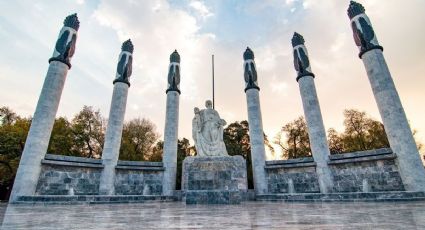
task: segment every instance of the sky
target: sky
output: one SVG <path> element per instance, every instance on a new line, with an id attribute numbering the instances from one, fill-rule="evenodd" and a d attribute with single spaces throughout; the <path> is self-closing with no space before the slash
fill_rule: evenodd
<path id="1" fill-rule="evenodd" d="M 135 46 L 133 62 L 133 69 L 125 119 L 147 118 L 153 121 L 162 137 L 164 127 L 167 78 L 169 56 L 176 48 L 181 57 L 181 83 L 179 137 L 191 138 L 191 121 L 193 117 L 193 107 L 204 108 L 204 101 L 212 98 L 211 69 L 211 54 L 215 55 L 215 108 L 228 123 L 247 119 L 246 99 L 244 89 L 242 54 L 248 45 L 254 51 L 257 68 L 264 130 L 269 139 L 273 138 L 283 125 L 304 114 L 293 62 L 291 42 L 292 35 L 296 31 L 304 36 L 309 54 L 325 126 L 343 132 L 343 109 L 354 109 L 365 111 L 374 119 L 381 120 L 366 73 L 353 39 L 349 21 L 346 11 L 350 0 L 156 0 L 65 0 L 61 1 L 35 0 L 0 0 L 0 106 L 8 106 L 20 115 L 31 116 L 34 112 L 57 37 L 67 15 L 77 12 L 80 22 L 76 50 L 63 92 L 57 116 L 64 116 L 70 119 L 86 105 L 99 109 L 103 116 L 108 117 L 117 62 L 122 42 L 130 38 Z M 359 0 L 365 7 L 381 45 L 411 126 L 418 131 L 417 137 L 420 142 L 425 143 L 425 89 L 425 29 L 425 0 Z M 274 156 L 268 155 L 268 159 L 278 159 L 279 153 Z"/>

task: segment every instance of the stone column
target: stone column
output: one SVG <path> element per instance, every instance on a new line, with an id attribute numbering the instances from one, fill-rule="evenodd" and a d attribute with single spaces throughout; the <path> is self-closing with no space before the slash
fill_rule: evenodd
<path id="1" fill-rule="evenodd" d="M 166 91 L 167 96 L 166 107 L 166 114 L 164 134 L 163 162 L 165 168 L 163 180 L 163 194 L 168 196 L 173 195 L 176 188 L 177 160 L 178 129 L 179 113 L 179 97 L 181 92 L 179 88 L 180 82 L 180 57 L 176 49 L 170 56 L 170 61 L 168 77 L 168 88 Z"/>
<path id="2" fill-rule="evenodd" d="M 386 132 L 391 147 L 393 151 L 397 156 L 397 163 L 402 180 L 406 190 L 411 191 L 425 191 L 425 171 L 405 113 L 391 75 L 383 55 L 383 47 L 379 45 L 378 41 L 368 16 L 365 14 L 365 10 L 361 4 L 351 1 L 348 11 L 348 15 L 351 21 L 355 42 L 360 51 L 359 56 L 363 61 L 372 89 Z"/>
<path id="3" fill-rule="evenodd" d="M 264 135 L 262 122 L 262 118 L 259 95 L 260 88 L 258 87 L 256 67 L 254 59 L 254 53 L 248 46 L 243 55 L 244 61 L 244 70 L 245 90 L 247 102 L 249 133 L 251 145 L 251 154 L 254 185 L 255 192 L 257 195 L 266 194 L 268 190 L 265 167 L 265 156 Z"/>
<path id="4" fill-rule="evenodd" d="M 322 118 L 321 111 L 314 81 L 314 74 L 312 73 L 307 50 L 305 46 L 303 37 L 299 34 L 295 33 L 292 39 L 292 43 L 294 56 L 294 65 L 297 72 L 297 77 L 296 79 L 299 84 L 299 87 L 303 105 L 304 113 L 306 119 L 308 130 L 311 149 L 314 160 L 316 163 L 316 171 L 318 178 L 321 193 L 328 193 L 332 191 L 332 177 L 327 163 L 330 153 L 329 146 L 328 146 L 326 133 Z"/>
<path id="5" fill-rule="evenodd" d="M 79 27 L 79 23 L 76 13 L 67 17 L 61 30 L 52 56 L 49 60 L 49 67 L 32 121 L 20 162 L 16 176 L 10 200 L 12 202 L 16 201 L 18 196 L 29 195 L 34 195 L 35 193 L 38 180 L 41 169 L 41 161 L 44 157 L 46 153 L 60 100 L 62 92 L 68 71 L 71 67 L 70 61 L 74 53 L 77 35 L 77 31 Z"/>
<path id="6" fill-rule="evenodd" d="M 115 80 L 113 82 L 114 86 L 110 110 L 106 132 L 104 146 L 102 154 L 102 160 L 104 168 L 102 172 L 100 180 L 99 193 L 103 195 L 110 195 L 114 194 L 115 170 L 118 161 L 121 142 L 124 119 L 128 93 L 128 89 L 130 86 L 129 78 L 132 73 L 132 55 L 134 48 L 130 39 L 123 43 L 119 57 L 116 76 Z"/>

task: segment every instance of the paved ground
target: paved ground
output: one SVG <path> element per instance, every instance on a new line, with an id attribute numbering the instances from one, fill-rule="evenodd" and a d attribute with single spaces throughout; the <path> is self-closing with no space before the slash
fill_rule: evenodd
<path id="1" fill-rule="evenodd" d="M 149 229 L 196 229 L 200 228 L 211 229 L 425 229 L 425 202 L 356 203 L 284 203 L 262 202 L 247 202 L 240 205 L 186 205 L 180 202 L 170 203 L 115 204 L 97 205 L 62 205 L 8 206 L 1 229 Z M 0 204 L 0 217 L 6 208 L 6 204 Z"/>

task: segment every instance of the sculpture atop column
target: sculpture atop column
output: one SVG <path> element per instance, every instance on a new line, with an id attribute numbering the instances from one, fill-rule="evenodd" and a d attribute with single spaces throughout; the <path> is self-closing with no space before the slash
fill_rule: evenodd
<path id="1" fill-rule="evenodd" d="M 179 106 L 179 97 L 181 92 L 179 88 L 180 80 L 180 56 L 176 50 L 170 55 L 170 60 L 168 76 L 168 87 L 166 91 L 167 96 L 166 103 L 166 114 L 164 132 L 163 162 L 165 170 L 163 180 L 163 195 L 173 195 L 176 188 L 177 162 L 177 154 L 178 132 Z"/>
<path id="2" fill-rule="evenodd" d="M 259 86 L 258 88 L 257 75 L 256 66 L 254 60 L 254 54 L 251 49 L 248 46 L 247 48 L 243 55 L 245 61 L 244 62 L 244 72 L 245 88 L 245 92 L 250 89 L 256 89 L 260 90 Z"/>
<path id="3" fill-rule="evenodd" d="M 129 77 L 131 76 L 132 72 L 132 59 L 133 61 L 132 54 L 134 50 L 134 47 L 130 39 L 129 39 L 123 43 L 121 48 L 122 52 L 120 53 L 119 60 L 117 67 L 116 76 L 115 80 L 113 81 L 114 85 L 117 82 L 122 82 L 128 84 L 130 87 Z"/>
<path id="4" fill-rule="evenodd" d="M 216 110 L 212 109 L 212 102 L 208 99 L 205 104 L 207 109 L 200 110 L 196 107 L 194 108 L 195 116 L 192 122 L 192 135 L 195 143 L 195 147 L 197 152 L 197 156 L 203 157 L 206 156 L 227 156 L 228 154 L 223 139 L 223 133 L 224 125 L 226 125 L 226 121 L 220 118 L 219 114 Z"/>
<path id="5" fill-rule="evenodd" d="M 58 39 L 52 56 L 49 60 L 49 67 L 44 82 L 26 141 L 17 172 L 10 200 L 12 202 L 16 201 L 19 196 L 28 195 L 34 195 L 41 170 L 41 162 L 45 155 L 47 150 L 57 111 L 68 71 L 71 67 L 70 61 L 74 53 L 77 34 L 79 27 L 79 22 L 76 14 L 67 16 L 64 21 L 64 25 L 60 31 Z"/>
<path id="6" fill-rule="evenodd" d="M 103 195 L 110 195 L 114 194 L 115 170 L 119 157 L 119 152 L 121 144 L 123 126 L 128 94 L 128 89 L 130 85 L 129 79 L 132 73 L 132 57 L 134 48 L 130 38 L 122 44 L 122 45 L 117 66 L 117 70 L 115 79 L 113 82 L 114 86 L 108 122 L 106 132 L 104 146 L 102 154 L 102 161 L 104 168 L 101 175 L 99 189 L 99 193 Z"/>
<path id="7" fill-rule="evenodd" d="M 333 183 L 331 173 L 327 163 L 330 153 L 329 147 L 327 142 L 327 138 L 322 116 L 319 102 L 314 81 L 314 75 L 311 68 L 307 50 L 304 39 L 301 35 L 295 32 L 292 39 L 294 62 L 294 66 L 297 72 L 297 77 L 296 79 L 299 84 L 299 87 L 303 105 L 304 113 L 306 119 L 313 158 L 316 163 L 316 169 L 321 193 L 327 193 L 332 192 Z"/>
<path id="8" fill-rule="evenodd" d="M 251 152 L 254 186 L 255 192 L 257 195 L 266 194 L 268 189 L 265 168 L 265 157 L 264 134 L 263 130 L 261 109 L 259 95 L 260 88 L 258 87 L 256 67 L 254 59 L 254 53 L 248 46 L 243 55 L 244 61 L 244 78 L 246 85 L 245 90 L 247 103 L 248 117 L 250 141 L 251 141 Z"/>
<path id="9" fill-rule="evenodd" d="M 71 68 L 70 60 L 74 54 L 77 36 L 77 32 L 79 28 L 79 23 L 80 23 L 78 19 L 77 14 L 73 14 L 66 17 L 64 21 L 64 26 L 61 30 L 57 41 L 55 47 L 52 57 L 49 59 L 49 63 L 53 61 L 58 61 L 68 65 L 69 68 Z"/>
<path id="10" fill-rule="evenodd" d="M 307 50 L 304 45 L 305 42 L 303 37 L 299 34 L 295 32 L 292 39 L 292 46 L 294 47 L 293 57 L 294 55 L 294 66 L 297 72 L 297 81 L 301 78 L 305 76 L 312 76 L 314 79 L 314 75 L 312 72 L 308 55 Z"/>
<path id="11" fill-rule="evenodd" d="M 170 55 L 170 61 L 168 77 L 168 87 L 166 91 L 167 94 L 170 91 L 175 91 L 179 93 L 180 95 L 180 56 L 176 50 Z"/>
<path id="12" fill-rule="evenodd" d="M 364 7 L 360 4 L 354 1 L 350 1 L 349 7 L 347 11 L 349 17 L 351 21 L 351 28 L 352 26 L 354 40 L 360 51 L 359 55 L 360 59 L 364 53 L 371 50 L 375 49 L 379 49 L 383 52 L 383 47 L 379 45 L 378 41 L 370 21 L 368 17 L 365 13 Z"/>
<path id="13" fill-rule="evenodd" d="M 411 130 L 403 107 L 392 77 L 383 54 L 383 48 L 379 44 L 369 19 L 363 6 L 357 2 L 351 1 L 347 12 L 351 22 L 355 42 L 360 51 L 359 56 L 363 61 L 372 89 L 385 129 L 391 149 L 397 156 L 396 160 L 404 186 L 407 191 L 425 191 L 425 171 Z"/>

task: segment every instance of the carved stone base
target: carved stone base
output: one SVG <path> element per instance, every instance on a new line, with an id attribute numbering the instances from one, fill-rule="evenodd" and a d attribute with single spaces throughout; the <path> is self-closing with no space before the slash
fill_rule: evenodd
<path id="1" fill-rule="evenodd" d="M 188 157 L 183 161 L 182 189 L 184 192 L 183 200 L 185 200 L 186 204 L 239 204 L 243 199 L 244 195 L 247 191 L 247 181 L 246 160 L 241 156 L 226 156 L 224 157 Z"/>

